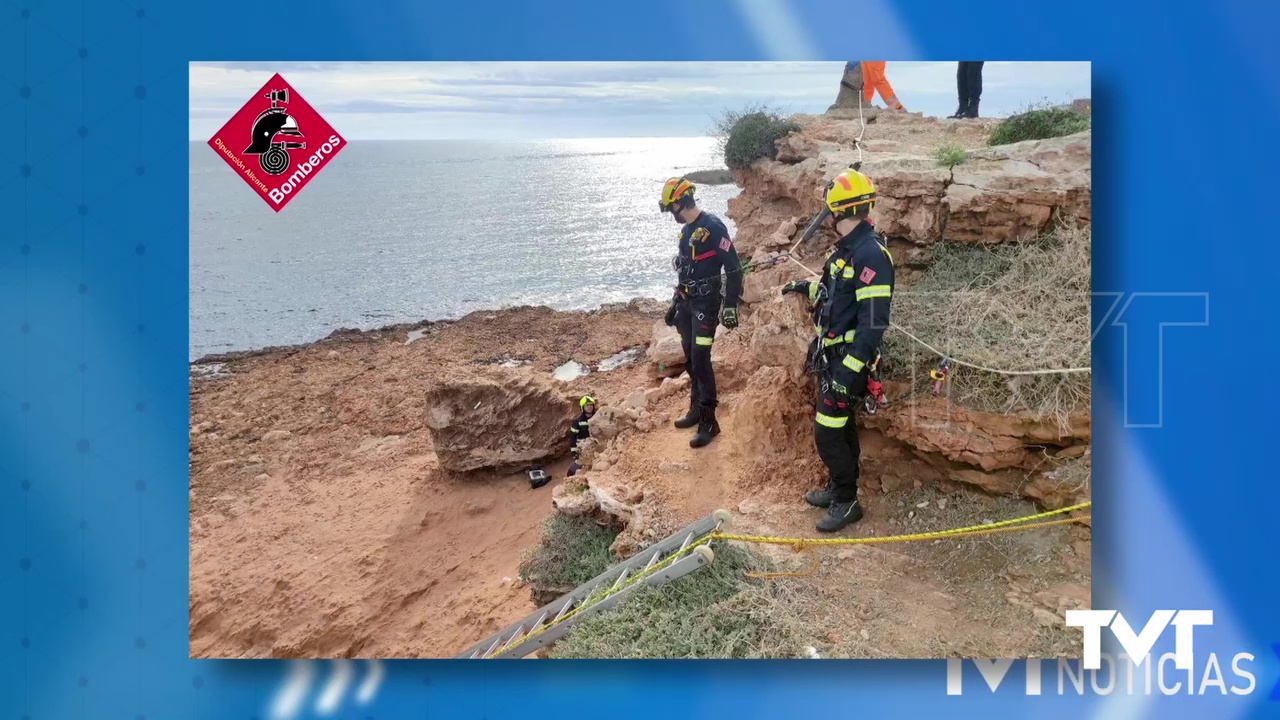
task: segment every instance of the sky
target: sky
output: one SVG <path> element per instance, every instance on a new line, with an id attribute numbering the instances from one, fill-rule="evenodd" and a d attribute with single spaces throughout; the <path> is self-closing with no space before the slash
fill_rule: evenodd
<path id="1" fill-rule="evenodd" d="M 836 99 L 843 62 L 654 62 L 650 63 L 484 62 L 423 62 L 409 63 L 191 63 L 189 139 L 205 142 L 277 71 L 344 136 L 352 140 L 433 139 L 518 140 L 593 137 L 687 137 L 708 135 L 722 111 L 763 104 L 786 113 L 821 113 Z M 1043 101 L 1058 103 L 1091 96 L 1089 62 L 985 62 L 981 114 L 998 118 Z M 888 62 L 887 76 L 907 110 L 947 117 L 957 109 L 956 62 Z"/>

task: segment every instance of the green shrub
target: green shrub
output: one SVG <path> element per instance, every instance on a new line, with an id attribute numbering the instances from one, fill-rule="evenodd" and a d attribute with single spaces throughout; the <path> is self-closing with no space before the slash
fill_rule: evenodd
<path id="1" fill-rule="evenodd" d="M 776 141 L 800 129 L 799 125 L 776 111 L 762 106 L 752 106 L 742 110 L 726 111 L 716 124 L 715 133 L 720 139 L 721 148 L 726 166 L 733 170 L 745 169 L 759 158 L 776 159 Z"/>
<path id="2" fill-rule="evenodd" d="M 1090 127 L 1089 117 L 1071 109 L 1057 108 L 1039 108 L 1011 116 L 1002 121 L 989 138 L 988 145 L 993 146 L 1008 144 L 1027 140 L 1042 139 L 1062 136 L 1080 132 Z"/>
<path id="3" fill-rule="evenodd" d="M 550 655 L 554 658 L 695 658 L 798 657 L 800 648 L 788 624 L 787 607 L 772 597 L 765 582 L 744 577 L 744 571 L 766 569 L 768 565 L 761 558 L 742 548 L 716 542 L 714 563 L 685 577 L 657 588 L 641 588 L 614 608 L 586 620 L 553 646 Z"/>
<path id="4" fill-rule="evenodd" d="M 527 554 L 519 568 L 519 576 L 532 586 L 546 588 L 573 588 L 598 575 L 615 562 L 608 549 L 616 537 L 618 532 L 600 526 L 589 518 L 569 517 L 556 513 L 546 521 L 540 543 Z"/>
<path id="5" fill-rule="evenodd" d="M 967 153 L 963 147 L 956 145 L 945 145 L 934 150 L 933 156 L 939 166 L 949 168 L 962 164 L 967 160 Z"/>

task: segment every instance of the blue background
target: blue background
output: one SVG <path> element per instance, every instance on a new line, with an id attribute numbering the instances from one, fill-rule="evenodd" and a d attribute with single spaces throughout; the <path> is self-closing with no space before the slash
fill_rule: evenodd
<path id="1" fill-rule="evenodd" d="M 1212 608 L 1217 622 L 1196 634 L 1196 655 L 1218 652 L 1231 686 L 1230 656 L 1250 651 L 1258 685 L 1251 696 L 1024 697 L 1017 669 L 994 696 L 968 666 L 964 697 L 947 697 L 944 661 L 480 663 L 390 662 L 377 695 L 363 707 L 345 695 L 337 716 L 354 718 L 659 716 L 784 717 L 1259 717 L 1280 715 L 1280 703 L 1266 699 L 1280 674 L 1270 643 L 1278 642 L 1274 446 L 1276 401 L 1274 291 L 1279 253 L 1274 223 L 1280 5 L 1260 2 L 1058 3 L 795 2 L 560 3 L 314 3 L 282 7 L 242 2 L 157 5 L 135 0 L 76 2 L 0 1 L 0 495 L 0 718 L 265 718 L 290 666 L 283 662 L 188 661 L 187 644 L 187 63 L 193 60 L 654 60 L 885 59 L 1092 60 L 1094 76 L 1094 290 L 1120 293 L 1097 302 L 1095 353 L 1095 607 L 1117 608 L 1139 623 L 1155 608 Z M 321 663 L 302 712 L 307 717 L 333 664 Z M 357 662 L 353 690 L 371 669 Z"/>

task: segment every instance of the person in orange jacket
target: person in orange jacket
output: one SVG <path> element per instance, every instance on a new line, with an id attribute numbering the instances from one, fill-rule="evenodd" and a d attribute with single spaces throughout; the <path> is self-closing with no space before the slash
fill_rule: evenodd
<path id="1" fill-rule="evenodd" d="M 885 74 L 886 61 L 867 61 L 863 60 L 861 64 L 863 77 L 863 96 L 866 103 L 871 103 L 877 91 L 890 110 L 906 111 L 904 107 L 897 97 Z"/>

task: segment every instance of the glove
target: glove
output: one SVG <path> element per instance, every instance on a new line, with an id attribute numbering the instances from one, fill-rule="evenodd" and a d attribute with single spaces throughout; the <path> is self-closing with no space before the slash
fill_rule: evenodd
<path id="1" fill-rule="evenodd" d="M 727 329 L 735 329 L 738 325 L 737 307 L 725 307 L 722 313 L 722 318 L 721 322 Z"/>
<path id="2" fill-rule="evenodd" d="M 786 284 L 780 293 L 785 296 L 788 293 L 794 292 L 800 294 L 807 295 L 809 290 L 809 281 L 793 281 Z"/>
<path id="3" fill-rule="evenodd" d="M 670 306 L 665 316 L 664 321 L 667 326 L 675 326 L 677 309 L 676 304 L 673 302 Z"/>

